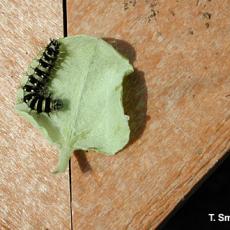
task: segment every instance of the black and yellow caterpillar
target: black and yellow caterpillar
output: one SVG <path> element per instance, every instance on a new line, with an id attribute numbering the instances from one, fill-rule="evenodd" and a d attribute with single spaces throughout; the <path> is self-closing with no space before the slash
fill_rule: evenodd
<path id="1" fill-rule="evenodd" d="M 23 100 L 28 106 L 31 110 L 35 110 L 38 113 L 49 113 L 56 110 L 60 110 L 63 106 L 62 99 L 51 99 L 51 93 L 47 91 L 47 84 L 50 79 L 50 73 L 55 64 L 59 54 L 59 50 L 60 44 L 56 39 L 52 39 L 45 49 L 41 57 L 38 61 L 38 66 L 34 70 L 33 74 L 29 75 L 26 83 L 23 87 L 24 95 Z"/>
<path id="2" fill-rule="evenodd" d="M 37 95 L 33 95 L 31 99 L 28 101 L 28 105 L 31 109 L 32 110 L 36 110 L 38 114 L 39 113 L 44 112 L 49 114 L 51 112 L 55 110 L 59 110 L 61 109 L 63 105 L 62 100 L 58 99 L 53 99 L 49 96 L 47 97 L 41 96 L 43 95 L 35 94 Z"/>

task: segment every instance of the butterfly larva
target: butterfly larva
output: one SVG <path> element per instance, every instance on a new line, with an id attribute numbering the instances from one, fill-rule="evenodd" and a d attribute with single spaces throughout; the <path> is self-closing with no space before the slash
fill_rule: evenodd
<path id="1" fill-rule="evenodd" d="M 52 110 L 60 110 L 63 105 L 62 101 L 59 99 L 53 99 L 50 97 L 50 92 L 47 92 L 47 83 L 50 79 L 50 73 L 55 64 L 56 60 L 58 57 L 60 44 L 56 39 L 52 39 L 45 49 L 42 55 L 38 61 L 38 65 L 34 69 L 34 73 L 28 76 L 28 79 L 26 83 L 23 87 L 24 95 L 23 100 L 28 106 L 31 110 L 35 110 L 39 113 L 44 112 L 49 114 Z M 48 95 L 49 93 L 49 96 L 45 96 Z"/>
<path id="2" fill-rule="evenodd" d="M 33 96 L 31 100 L 28 103 L 28 104 L 31 109 L 32 110 L 36 110 L 38 114 L 39 113 L 44 112 L 49 114 L 51 112 L 56 110 L 60 110 L 62 108 L 63 104 L 61 100 L 59 99 L 53 99 L 49 96 L 47 97 L 42 96 L 37 94 L 38 95 Z"/>

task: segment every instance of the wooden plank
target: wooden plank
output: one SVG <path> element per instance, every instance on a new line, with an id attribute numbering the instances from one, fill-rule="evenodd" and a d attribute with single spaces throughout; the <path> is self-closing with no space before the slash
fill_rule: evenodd
<path id="1" fill-rule="evenodd" d="M 125 93 L 124 98 L 126 109 L 126 113 L 130 115 L 130 125 L 132 130 L 131 143 L 122 151 L 115 156 L 109 157 L 96 153 L 89 152 L 85 154 L 81 152 L 72 159 L 72 204 L 74 229 L 138 229 L 155 229 L 193 187 L 216 163 L 230 147 L 229 139 L 230 135 L 230 80 L 229 76 L 230 70 L 229 20 L 230 16 L 230 5 L 228 0 L 212 1 L 168 1 L 164 0 L 146 1 L 120 1 L 110 0 L 106 1 L 70 0 L 68 4 L 68 35 L 83 34 L 94 35 L 100 37 L 110 37 L 113 44 L 132 61 L 136 69 L 135 73 L 124 82 Z"/>
<path id="2" fill-rule="evenodd" d="M 17 90 L 20 86 L 21 75 L 26 71 L 27 66 L 38 52 L 48 43 L 50 38 L 63 37 L 62 1 L 58 0 L 54 1 L 51 5 L 49 0 L 40 1 L 30 0 L 4 0 L 0 2 L 0 11 L 1 15 L 0 26 L 0 61 L 1 65 L 0 92 L 0 121 L 1 125 L 0 136 L 0 163 L 1 167 L 0 174 L 0 229 L 70 229 L 69 186 L 68 170 L 65 174 L 59 175 L 50 174 L 57 162 L 57 150 L 49 145 L 39 132 L 23 119 L 16 114 L 14 109 Z"/>

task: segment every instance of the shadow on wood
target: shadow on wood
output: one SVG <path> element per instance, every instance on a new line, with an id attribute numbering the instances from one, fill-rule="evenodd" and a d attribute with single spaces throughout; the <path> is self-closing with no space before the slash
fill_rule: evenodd
<path id="1" fill-rule="evenodd" d="M 144 72 L 141 71 L 137 69 L 134 69 L 134 73 L 126 77 L 125 78 L 123 82 L 123 102 L 125 114 L 129 116 L 130 138 L 129 143 L 127 144 L 131 144 L 139 138 L 142 134 L 145 128 L 146 122 L 148 117 L 146 116 L 147 108 L 147 90 L 144 77 Z"/>
<path id="2" fill-rule="evenodd" d="M 81 150 L 75 150 L 74 152 L 74 156 L 75 156 L 78 162 L 80 168 L 83 173 L 85 173 L 89 171 L 92 171 L 92 169 L 86 157 L 85 151 Z"/>

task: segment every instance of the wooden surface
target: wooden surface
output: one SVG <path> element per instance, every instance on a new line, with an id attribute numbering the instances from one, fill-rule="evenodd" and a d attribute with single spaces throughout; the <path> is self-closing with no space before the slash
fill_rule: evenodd
<path id="1" fill-rule="evenodd" d="M 122 151 L 114 157 L 107 157 L 97 153 L 89 153 L 78 152 L 72 159 L 72 208 L 74 229 L 96 229 L 100 230 L 127 229 L 137 230 L 144 229 L 153 229 L 161 223 L 164 219 L 193 187 L 216 163 L 230 147 L 229 139 L 230 135 L 230 76 L 230 42 L 230 4 L 228 0 L 212 1 L 198 0 L 176 1 L 157 0 L 153 1 L 80 0 L 68 0 L 68 35 L 85 34 L 109 38 L 111 43 L 132 61 L 136 69 L 135 73 L 124 82 L 125 90 L 124 100 L 126 107 L 126 113 L 130 115 L 130 123 L 132 131 L 131 143 Z"/>
<path id="2" fill-rule="evenodd" d="M 136 69 L 134 74 L 124 80 L 124 101 L 126 113 L 130 116 L 131 138 L 129 145 L 114 157 L 107 157 L 98 153 L 76 151 L 72 159 L 72 203 L 73 229 L 107 229 L 155 229 L 203 176 L 210 170 L 229 148 L 230 124 L 229 118 L 230 100 L 230 47 L 229 43 L 230 31 L 230 4 L 228 0 L 212 1 L 175 1 L 158 0 L 152 1 L 112 1 L 68 0 L 68 35 L 83 33 L 106 38 L 113 46 L 130 59 Z M 69 177 L 67 173 L 55 176 L 50 173 L 57 162 L 57 151 L 49 145 L 39 132 L 16 114 L 14 110 L 16 91 L 20 84 L 20 78 L 33 57 L 47 44 L 49 38 L 62 37 L 63 33 L 62 10 L 62 1 L 55 0 L 51 5 L 49 0 L 39 2 L 34 0 L 1 0 L 0 5 L 0 60 L 1 66 L 0 89 L 0 201 L 0 229 L 70 229 Z"/>
<path id="3" fill-rule="evenodd" d="M 16 91 L 20 86 L 21 75 L 26 71 L 27 66 L 40 50 L 48 43 L 50 38 L 63 37 L 62 1 L 57 0 L 51 5 L 49 0 L 38 1 L 34 0 L 0 0 L 0 31 L 1 35 L 0 40 L 0 67 L 1 71 L 0 84 L 0 169 L 0 229 L 70 229 L 69 186 L 68 170 L 63 175 L 56 175 L 50 174 L 57 162 L 57 150 L 51 147 L 38 131 L 27 122 L 16 114 L 14 109 L 16 96 Z"/>

